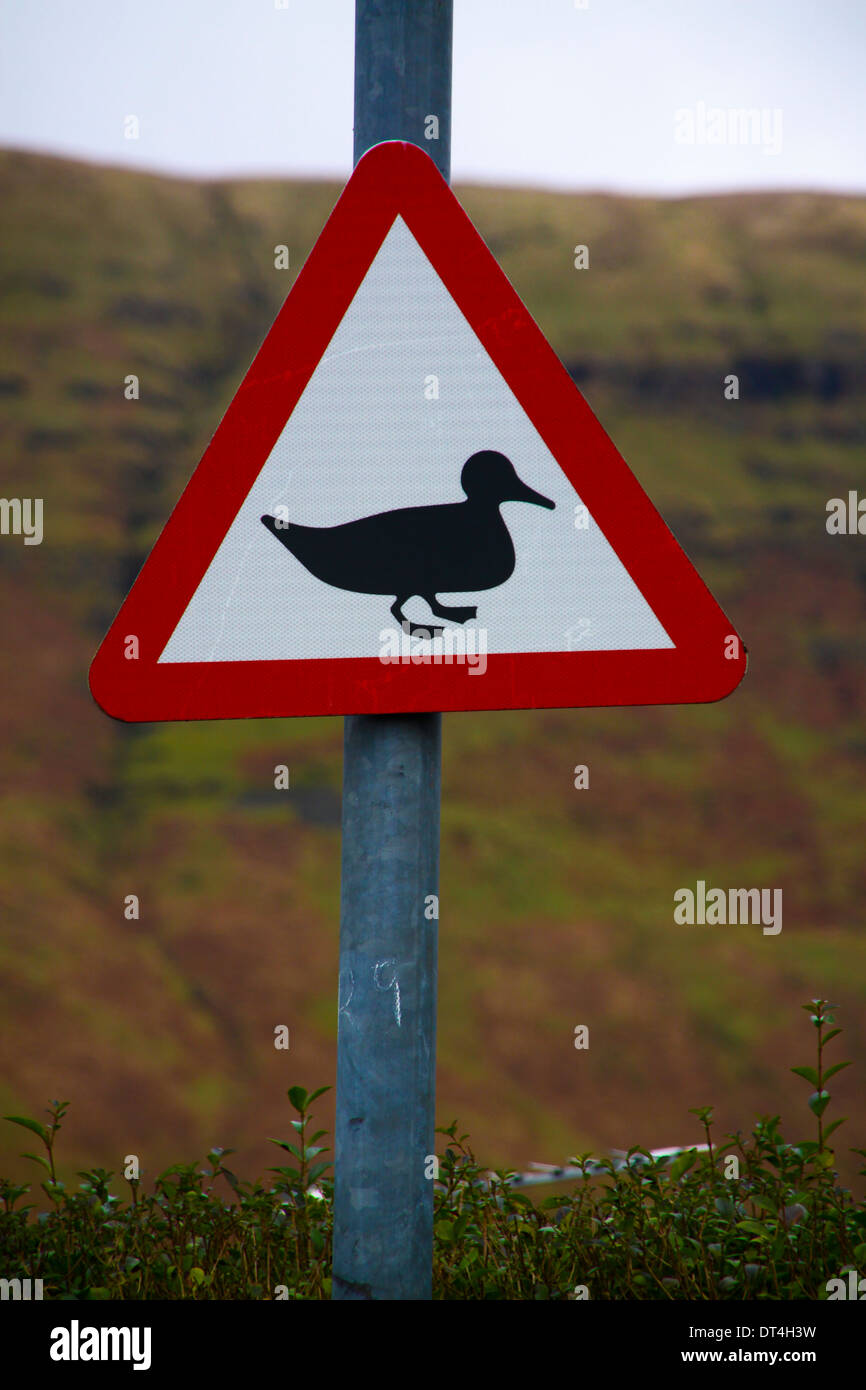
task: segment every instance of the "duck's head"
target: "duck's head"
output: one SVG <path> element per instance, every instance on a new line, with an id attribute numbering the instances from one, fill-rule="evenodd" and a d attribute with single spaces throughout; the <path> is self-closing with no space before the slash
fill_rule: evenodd
<path id="1" fill-rule="evenodd" d="M 498 506 L 501 502 L 513 500 L 531 503 L 549 509 L 555 509 L 555 503 L 523 483 L 510 460 L 502 453 L 490 450 L 475 452 L 464 464 L 461 475 L 461 485 L 468 499 L 472 501 L 488 502 Z"/>

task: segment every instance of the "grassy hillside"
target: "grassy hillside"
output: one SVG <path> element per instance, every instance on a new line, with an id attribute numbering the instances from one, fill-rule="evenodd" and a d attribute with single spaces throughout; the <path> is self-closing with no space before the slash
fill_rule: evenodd
<path id="1" fill-rule="evenodd" d="M 459 188 L 461 200 L 639 478 L 744 636 L 752 658 L 747 680 L 730 700 L 714 707 L 450 715 L 445 722 L 440 958 L 439 1120 L 459 1116 L 483 1162 L 521 1164 L 592 1148 L 700 1140 L 689 1106 L 713 1102 L 721 1128 L 746 1127 L 759 1112 L 809 1117 L 790 1065 L 803 1061 L 797 1004 L 819 993 L 840 1003 L 853 1068 L 838 1079 L 844 1143 L 863 1144 L 866 1052 L 863 817 L 866 762 L 866 539 L 825 534 L 826 499 L 866 485 L 866 201 L 799 194 L 656 200 Z M 329 183 L 191 183 L 8 152 L 0 155 L 0 431 L 4 495 L 44 497 L 46 538 L 40 548 L 0 537 L 2 773 L 0 896 L 1 1113 L 33 1113 L 53 1095 L 74 1101 L 64 1147 L 69 1168 L 138 1152 L 147 1171 L 218 1143 L 239 1149 L 238 1170 L 258 1174 L 270 1160 L 264 1136 L 281 1132 L 287 1085 L 332 1083 L 335 1063 L 341 720 L 122 727 L 94 707 L 85 682 L 91 655 L 202 452 L 340 191 Z M 688 928 L 673 923 L 673 892 L 702 878 L 712 885 L 783 888 L 784 930 L 770 938 L 754 927 Z M 0 1125 L 0 1172 L 26 1173 L 15 1131 Z M 273 791 L 275 763 L 291 765 L 292 792 Z M 272 1048 L 276 1023 L 291 1028 L 289 1055 Z M 573 790 L 575 763 L 590 765 L 590 790 Z M 574 1051 L 574 1024 L 590 1025 L 590 1050 Z M 740 401 L 722 398 L 727 373 L 740 375 Z M 573 270 L 575 244 L 590 246 L 590 270 Z M 123 379 L 140 375 L 141 401 L 124 400 Z M 291 270 L 274 270 L 275 244 L 290 246 Z M 141 920 L 124 920 L 123 900 L 139 894 Z"/>

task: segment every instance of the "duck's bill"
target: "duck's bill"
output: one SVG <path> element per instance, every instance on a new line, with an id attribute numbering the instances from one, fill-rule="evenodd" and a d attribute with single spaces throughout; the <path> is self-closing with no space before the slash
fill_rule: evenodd
<path id="1" fill-rule="evenodd" d="M 516 500 L 534 504 L 549 509 L 555 509 L 555 503 L 551 500 L 524 484 L 521 484 L 518 490 L 513 494 L 509 500 Z"/>

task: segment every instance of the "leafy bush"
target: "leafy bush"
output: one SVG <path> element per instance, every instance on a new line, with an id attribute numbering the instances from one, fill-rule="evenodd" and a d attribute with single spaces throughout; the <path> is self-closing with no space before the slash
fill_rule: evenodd
<path id="1" fill-rule="evenodd" d="M 825 1066 L 824 1049 L 840 1033 L 826 1000 L 817 999 L 804 1006 L 816 1031 L 816 1066 L 791 1069 L 813 1088 L 808 1104 L 816 1120 L 816 1139 L 789 1145 L 782 1139 L 779 1116 L 762 1117 L 747 1137 L 739 1132 L 714 1143 L 711 1106 L 694 1109 L 705 1130 L 706 1148 L 683 1151 L 670 1162 L 635 1146 L 622 1166 L 584 1154 L 570 1161 L 584 1171 L 573 1192 L 535 1203 L 514 1188 L 510 1172 L 483 1173 L 456 1122 L 438 1131 L 446 1141 L 434 1190 L 434 1297 L 441 1299 L 754 1299 L 826 1298 L 826 1282 L 850 1267 L 866 1270 L 866 1206 L 839 1185 L 829 1138 L 845 1119 L 824 1125 L 829 1079 L 849 1063 Z M 328 1088 L 309 1093 L 295 1085 L 287 1094 L 295 1113 L 293 1141 L 271 1140 L 295 1162 L 268 1170 L 278 1179 L 269 1186 L 241 1181 L 224 1163 L 232 1150 L 212 1149 L 206 1168 L 176 1163 L 157 1178 L 149 1196 L 130 1178 L 128 1203 L 108 1190 L 115 1175 L 99 1167 L 81 1173 L 78 1191 L 70 1192 L 55 1174 L 55 1143 L 68 1102 L 52 1102 L 48 1125 L 20 1115 L 5 1118 L 37 1135 L 46 1153 L 26 1155 L 44 1168 L 51 1210 L 38 1214 L 21 1202 L 30 1189 L 0 1178 L 0 1253 L 4 1277 L 42 1278 L 48 1299 L 321 1299 L 329 1297 L 333 1222 L 331 1164 L 319 1158 L 324 1130 L 310 1134 L 310 1107 Z"/>

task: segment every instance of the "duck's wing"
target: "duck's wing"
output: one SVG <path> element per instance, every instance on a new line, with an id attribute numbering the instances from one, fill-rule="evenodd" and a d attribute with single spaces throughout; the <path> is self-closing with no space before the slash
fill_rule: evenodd
<path id="1" fill-rule="evenodd" d="M 454 528 L 459 524 L 461 504 L 395 509 L 331 528 L 336 562 L 340 577 L 329 581 L 345 588 L 363 592 L 407 597 L 429 589 L 437 567 L 437 557 L 444 548 L 451 549 L 455 542 Z"/>

